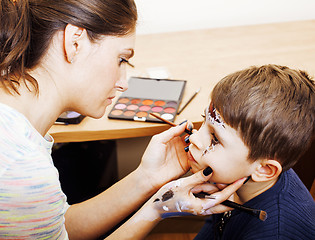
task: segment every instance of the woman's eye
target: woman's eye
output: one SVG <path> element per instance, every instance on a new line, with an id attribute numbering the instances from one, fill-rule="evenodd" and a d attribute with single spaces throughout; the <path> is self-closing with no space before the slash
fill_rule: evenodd
<path id="1" fill-rule="evenodd" d="M 119 65 L 119 66 L 124 63 L 128 64 L 129 66 L 134 67 L 134 65 L 130 63 L 127 59 L 124 58 L 120 58 Z"/>

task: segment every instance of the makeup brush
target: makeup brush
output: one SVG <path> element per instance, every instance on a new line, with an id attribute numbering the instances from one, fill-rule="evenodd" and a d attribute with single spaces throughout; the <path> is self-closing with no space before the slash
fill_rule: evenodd
<path id="1" fill-rule="evenodd" d="M 196 92 L 195 90 L 195 92 L 189 99 L 183 107 L 178 111 L 177 115 L 178 115 L 187 107 L 190 102 L 194 99 L 201 89 L 200 87 Z"/>
<path id="2" fill-rule="evenodd" d="M 172 122 L 169 121 L 161 117 L 160 116 L 153 113 L 151 113 L 149 114 L 160 120 L 172 126 L 178 126 Z M 187 134 L 191 135 L 192 133 L 192 131 L 186 128 L 185 131 Z"/>
<path id="3" fill-rule="evenodd" d="M 253 209 L 239 204 L 229 200 L 226 200 L 221 203 L 221 204 L 238 210 L 241 211 L 242 211 L 251 215 L 254 216 L 262 221 L 265 221 L 267 218 L 267 214 L 265 211 L 261 210 Z M 193 194 L 197 197 L 199 198 L 214 199 L 209 194 L 201 192 L 202 193 Z"/>

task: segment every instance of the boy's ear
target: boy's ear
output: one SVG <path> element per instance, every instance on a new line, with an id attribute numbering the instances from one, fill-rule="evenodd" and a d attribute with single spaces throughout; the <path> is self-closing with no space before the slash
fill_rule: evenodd
<path id="1" fill-rule="evenodd" d="M 258 182 L 265 182 L 271 180 L 272 180 L 278 177 L 282 171 L 282 167 L 280 163 L 278 161 L 274 160 L 263 160 L 259 165 L 255 171 L 255 172 L 252 173 L 251 177 L 253 181 Z"/>
<path id="2" fill-rule="evenodd" d="M 85 41 L 88 36 L 86 30 L 83 28 L 78 27 L 71 24 L 68 24 L 65 29 L 64 32 L 64 48 L 66 60 L 70 63 L 74 61 L 76 56 L 84 43 L 84 39 Z"/>

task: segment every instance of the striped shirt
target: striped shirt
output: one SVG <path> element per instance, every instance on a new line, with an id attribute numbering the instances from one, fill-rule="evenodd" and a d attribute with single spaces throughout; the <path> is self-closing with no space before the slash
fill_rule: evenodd
<path id="1" fill-rule="evenodd" d="M 53 138 L 49 135 L 42 137 L 22 114 L 8 106 L 0 103 L 0 239 L 68 239 L 64 223 L 64 215 L 69 206 L 66 201 L 66 197 L 61 189 L 58 172 L 53 164 L 51 156 L 51 151 L 53 144 Z"/>
<path id="2" fill-rule="evenodd" d="M 234 240 L 315 240 L 315 203 L 310 193 L 296 174 L 293 169 L 289 169 L 281 174 L 276 184 L 272 187 L 244 204 L 246 206 L 256 209 L 261 209 L 267 212 L 267 217 L 266 221 L 262 221 L 256 218 L 251 215 L 234 209 L 229 219 L 225 219 L 224 223 L 221 221 L 223 214 L 213 215 L 207 219 L 205 224 L 201 230 L 195 238 L 195 240 L 209 240 L 207 239 Z M 223 232 L 219 232 L 223 227 Z"/>

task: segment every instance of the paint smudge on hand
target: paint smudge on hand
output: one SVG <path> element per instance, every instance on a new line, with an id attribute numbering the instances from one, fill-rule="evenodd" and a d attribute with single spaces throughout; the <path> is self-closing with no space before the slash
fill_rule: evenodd
<path id="1" fill-rule="evenodd" d="M 169 190 L 163 194 L 162 197 L 162 202 L 164 202 L 170 199 L 174 196 L 174 192 L 171 190 Z"/>

